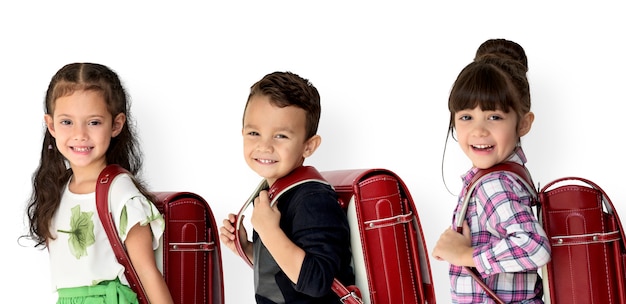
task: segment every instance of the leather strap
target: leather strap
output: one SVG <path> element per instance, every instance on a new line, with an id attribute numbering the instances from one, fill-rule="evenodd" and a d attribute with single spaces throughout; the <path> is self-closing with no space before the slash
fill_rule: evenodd
<path id="1" fill-rule="evenodd" d="M 464 198 L 462 207 L 456 218 L 456 231 L 462 234 L 463 224 L 469 203 L 469 202 L 477 184 L 490 173 L 504 171 L 509 172 L 519 177 L 529 191 L 536 194 L 531 177 L 529 173 L 524 166 L 513 162 L 506 162 L 490 167 L 492 168 L 478 170 L 468 185 Z M 476 268 L 464 266 L 464 267 L 473 278 L 496 303 L 503 304 L 505 303 L 482 279 Z"/>
<path id="2" fill-rule="evenodd" d="M 235 226 L 235 238 L 234 242 L 238 253 L 247 264 L 251 267 L 253 266 L 252 262 L 247 255 L 242 247 L 239 233 L 242 225 L 243 214 L 249 206 L 253 204 L 254 200 L 262 190 L 267 190 L 270 201 L 270 205 L 274 205 L 280 196 L 292 188 L 303 183 L 310 182 L 317 182 L 330 185 L 323 177 L 318 170 L 311 166 L 300 166 L 286 176 L 279 179 L 269 188 L 266 180 L 262 180 L 242 207 L 236 217 Z M 342 303 L 349 304 L 362 304 L 363 302 L 360 297 L 360 292 L 355 285 L 345 286 L 336 278 L 333 281 L 331 288 L 339 297 Z"/>
<path id="3" fill-rule="evenodd" d="M 362 304 L 364 303 L 361 298 L 361 295 L 359 290 L 355 285 L 351 285 L 347 287 L 341 283 L 338 279 L 334 278 L 331 288 L 339 297 L 341 303 L 348 304 Z"/>
<path id="4" fill-rule="evenodd" d="M 114 178 L 121 174 L 131 174 L 121 166 L 113 164 L 106 167 L 99 175 L 96 185 L 96 206 L 98 214 L 111 245 L 119 263 L 124 266 L 124 273 L 133 291 L 137 293 L 139 303 L 144 304 L 149 304 L 146 293 L 125 249 L 120 239 L 111 213 L 109 209 L 109 190 Z"/>
<path id="5" fill-rule="evenodd" d="M 581 245 L 599 243 L 605 243 L 617 241 L 621 240 L 621 235 L 619 230 L 603 233 L 598 233 L 579 235 L 555 236 L 550 238 L 551 242 L 550 243 L 552 247 L 562 246 Z"/>
<path id="6" fill-rule="evenodd" d="M 242 247 L 241 241 L 240 230 L 243 225 L 243 214 L 247 209 L 254 201 L 255 198 L 259 195 L 260 191 L 267 189 L 268 185 L 266 180 L 262 180 L 242 207 L 236 217 L 234 225 L 235 225 L 235 232 L 234 234 L 235 238 L 234 242 L 237 252 L 242 259 L 251 267 L 253 267 L 253 263 L 247 255 Z"/>
<path id="7" fill-rule="evenodd" d="M 235 226 L 235 239 L 234 243 L 238 253 L 251 268 L 253 266 L 252 262 L 247 255 L 241 245 L 240 230 L 243 224 L 243 213 L 253 204 L 254 200 L 262 190 L 267 190 L 270 201 L 270 205 L 274 205 L 277 201 L 278 197 L 290 189 L 300 184 L 313 181 L 328 184 L 318 171 L 314 167 L 308 166 L 300 166 L 289 174 L 279 179 L 270 187 L 265 179 L 262 180 L 244 204 L 236 217 Z"/>

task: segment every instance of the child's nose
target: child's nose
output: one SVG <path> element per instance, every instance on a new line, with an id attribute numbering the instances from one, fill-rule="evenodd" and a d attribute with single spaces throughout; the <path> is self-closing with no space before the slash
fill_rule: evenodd
<path id="1" fill-rule="evenodd" d="M 485 123 L 481 122 L 476 122 L 473 129 L 472 128 L 472 133 L 474 136 L 478 136 L 482 137 L 483 136 L 487 136 L 489 133 Z"/>
<path id="2" fill-rule="evenodd" d="M 272 150 L 272 147 L 271 138 L 267 138 L 259 140 L 256 149 L 259 151 L 263 152 L 267 152 Z"/>
<path id="3" fill-rule="evenodd" d="M 76 125 L 74 129 L 73 139 L 76 140 L 81 141 L 85 141 L 87 138 L 87 129 L 85 126 L 77 125 Z"/>

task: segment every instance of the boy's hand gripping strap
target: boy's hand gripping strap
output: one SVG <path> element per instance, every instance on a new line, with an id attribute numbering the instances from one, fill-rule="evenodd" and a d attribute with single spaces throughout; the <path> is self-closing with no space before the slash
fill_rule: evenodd
<path id="1" fill-rule="evenodd" d="M 306 166 L 300 166 L 286 176 L 279 179 L 270 187 L 265 179 L 262 180 L 244 204 L 236 217 L 235 228 L 235 239 L 234 243 L 238 253 L 248 265 L 252 267 L 252 262 L 247 255 L 242 247 L 240 236 L 240 231 L 243 223 L 243 213 L 253 204 L 255 199 L 262 190 L 267 190 L 270 201 L 270 206 L 274 206 L 281 195 L 296 186 L 306 182 L 319 182 L 325 184 L 329 184 L 314 167 Z"/>
<path id="2" fill-rule="evenodd" d="M 112 215 L 109 208 L 109 190 L 114 178 L 121 174 L 131 174 L 121 166 L 113 164 L 106 167 L 99 175 L 96 185 L 96 206 L 98 214 L 118 262 L 124 266 L 124 273 L 133 291 L 137 293 L 139 303 L 145 304 L 149 304 L 146 293 L 141 283 L 138 275 L 133 267 L 127 252 L 119 237 Z"/>
<path id="3" fill-rule="evenodd" d="M 505 162 L 486 169 L 482 169 L 477 172 L 468 185 L 461 209 L 455 220 L 455 227 L 457 232 L 463 233 L 463 224 L 468 206 L 476 186 L 484 178 L 489 174 L 494 172 L 505 171 L 517 176 L 524 184 L 524 185 L 533 195 L 536 199 L 536 194 L 530 174 L 523 166 L 513 162 Z M 475 268 L 464 266 L 464 267 L 473 278 L 496 303 L 503 304 L 506 303 L 496 295 L 497 294 L 484 282 Z"/>
<path id="4" fill-rule="evenodd" d="M 267 190 L 270 201 L 270 206 L 276 204 L 279 197 L 284 193 L 296 186 L 308 182 L 317 182 L 330 185 L 323 177 L 318 170 L 311 166 L 300 166 L 287 175 L 279 179 L 270 187 L 265 179 L 261 181 L 241 208 L 235 220 L 235 238 L 234 242 L 238 253 L 251 268 L 253 264 L 242 247 L 240 236 L 240 229 L 242 226 L 243 214 L 254 201 L 261 191 Z M 349 304 L 361 304 L 363 303 L 358 294 L 358 290 L 346 287 L 335 278 L 331 288 L 339 297 L 342 303 Z"/>

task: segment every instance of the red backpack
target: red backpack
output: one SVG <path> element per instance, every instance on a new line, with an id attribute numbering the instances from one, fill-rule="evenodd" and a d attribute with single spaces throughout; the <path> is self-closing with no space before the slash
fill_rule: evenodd
<path id="1" fill-rule="evenodd" d="M 462 210 L 455 223 L 457 231 L 461 230 L 470 197 L 478 181 L 494 171 L 506 171 L 516 176 L 525 183 L 526 188 L 537 195 L 535 205 L 538 219 L 550 240 L 552 254 L 550 262 L 542 268 L 542 277 L 544 284 L 544 302 L 555 304 L 595 303 L 599 304 L 618 303 L 626 303 L 626 252 L 624 231 L 617 213 L 607 194 L 596 184 L 586 179 L 578 177 L 563 177 L 548 183 L 539 190 L 535 190 L 532 180 L 525 167 L 516 163 L 506 162 L 485 170 L 479 170 L 469 185 Z M 473 268 L 468 268 L 469 272 L 493 299 L 499 303 L 504 303 L 483 281 Z"/>
<path id="2" fill-rule="evenodd" d="M 385 169 L 361 169 L 318 172 L 314 167 L 301 166 L 288 175 L 278 180 L 269 189 L 264 179 L 244 204 L 237 216 L 235 242 L 240 256 L 252 266 L 242 249 L 238 232 L 242 225 L 242 214 L 252 203 L 260 191 L 267 188 L 271 204 L 276 203 L 282 194 L 299 184 L 307 182 L 318 182 L 331 185 L 338 194 L 340 204 L 347 214 L 351 232 L 351 243 L 356 284 L 348 287 L 335 278 L 332 289 L 345 304 L 369 303 L 374 304 L 397 304 L 436 303 L 428 255 L 417 211 L 408 189 L 400 178 L 394 173 Z"/>
<path id="3" fill-rule="evenodd" d="M 206 201 L 199 195 L 189 192 L 155 192 L 157 201 L 153 202 L 162 214 L 165 221 L 165 230 L 163 236 L 162 255 L 157 255 L 157 260 L 175 304 L 224 304 L 223 275 L 218 230 L 211 209 Z M 125 275 L 131 287 L 137 294 L 140 303 L 149 304 L 147 297 L 136 272 L 120 239 L 109 208 L 109 189 L 118 175 L 124 173 L 128 174 L 127 170 L 117 165 L 109 165 L 101 172 L 97 182 L 96 191 L 96 200 L 98 213 L 118 261 L 125 267 Z"/>

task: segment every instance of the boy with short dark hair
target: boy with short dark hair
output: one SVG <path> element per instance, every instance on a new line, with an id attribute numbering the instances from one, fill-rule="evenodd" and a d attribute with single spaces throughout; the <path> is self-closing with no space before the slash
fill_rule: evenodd
<path id="1" fill-rule="evenodd" d="M 338 297 L 331 289 L 333 279 L 337 278 L 345 284 L 354 284 L 354 277 L 351 265 L 350 238 L 347 218 L 337 201 L 337 195 L 329 185 L 318 183 L 303 183 L 286 192 L 274 206 L 270 206 L 267 191 L 261 191 L 260 196 L 255 199 L 251 222 L 254 229 L 252 242 L 248 241 L 245 229 L 240 229 L 242 248 L 253 263 L 254 271 L 255 298 L 257 303 L 340 303 Z M 304 164 L 305 158 L 311 156 L 320 145 L 322 139 L 317 133 L 321 110 L 319 92 L 308 80 L 290 72 L 275 72 L 265 76 L 251 87 L 243 118 L 244 156 L 249 167 L 266 180 L 269 186 Z M 234 232 L 235 214 L 229 214 L 220 230 L 222 242 L 237 254 Z"/>

